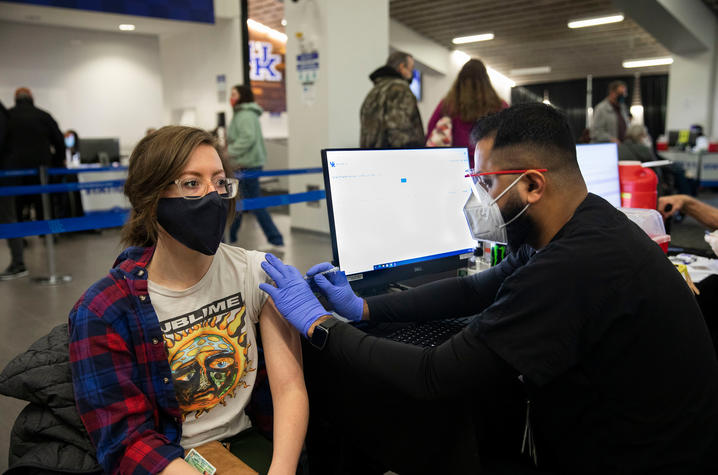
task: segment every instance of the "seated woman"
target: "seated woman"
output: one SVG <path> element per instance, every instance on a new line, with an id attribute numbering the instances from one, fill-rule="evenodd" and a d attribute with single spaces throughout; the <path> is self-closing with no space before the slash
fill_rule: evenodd
<path id="1" fill-rule="evenodd" d="M 269 473 L 294 474 L 307 428 L 308 408 L 298 333 L 279 316 L 271 300 L 257 286 L 269 280 L 260 267 L 265 254 L 221 244 L 226 223 L 232 219 L 239 180 L 231 178 L 230 169 L 219 157 L 211 134 L 191 127 L 167 126 L 142 139 L 132 153 L 125 191 L 133 209 L 123 229 L 123 241 L 131 246 L 120 255 L 108 275 L 90 287 L 70 312 L 70 353 L 76 402 L 80 416 L 97 450 L 97 459 L 107 473 L 198 473 L 183 460 L 184 450 L 217 440 L 240 441 L 229 448 L 241 458 L 235 447 L 253 446 L 251 424 L 244 411 L 254 387 L 258 356 L 255 326 L 258 322 L 274 407 L 273 447 L 268 450 Z M 261 472 L 268 468 L 252 467 Z"/>

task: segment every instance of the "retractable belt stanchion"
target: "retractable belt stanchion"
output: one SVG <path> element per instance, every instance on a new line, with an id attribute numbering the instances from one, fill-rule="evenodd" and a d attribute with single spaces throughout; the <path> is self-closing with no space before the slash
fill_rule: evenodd
<path id="1" fill-rule="evenodd" d="M 32 278 L 34 282 L 43 285 L 56 285 L 69 282 L 73 279 L 70 275 L 57 275 L 55 265 L 54 239 L 52 234 L 48 233 L 45 236 L 45 241 L 49 276 Z M 51 212 L 50 197 L 48 193 L 42 193 L 42 203 L 43 219 L 48 220 L 52 219 Z M 39 169 L 40 183 L 44 186 L 48 184 L 48 168 L 42 165 Z"/>

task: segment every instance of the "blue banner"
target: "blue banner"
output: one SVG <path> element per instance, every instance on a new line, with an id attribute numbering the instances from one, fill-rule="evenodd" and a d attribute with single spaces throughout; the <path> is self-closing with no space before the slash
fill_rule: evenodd
<path id="1" fill-rule="evenodd" d="M 0 170 L 0 178 L 5 177 L 14 177 L 29 176 L 33 176 L 38 175 L 38 169 L 13 169 L 11 170 Z"/>
<path id="2" fill-rule="evenodd" d="M 66 183 L 42 185 L 6 186 L 0 188 L 0 196 L 11 196 L 30 195 L 48 193 L 68 192 L 73 191 L 105 190 L 110 191 L 114 189 L 122 192 L 124 186 L 125 180 L 107 180 L 105 181 L 79 183 Z"/>
<path id="3" fill-rule="evenodd" d="M 275 170 L 268 170 L 248 172 L 237 172 L 236 177 L 241 179 L 242 177 L 251 178 L 261 177 L 268 176 L 277 176 L 297 174 L 305 174 L 322 173 L 322 168 L 308 168 L 304 169 Z"/>
<path id="4" fill-rule="evenodd" d="M 129 216 L 129 210 L 118 209 L 110 211 L 88 213 L 83 217 L 4 224 L 0 224 L 0 239 L 14 238 L 46 234 L 54 234 L 79 231 L 110 228 L 122 226 Z M 307 192 L 247 199 L 238 202 L 237 211 L 250 211 L 256 209 L 285 205 L 309 201 L 316 201 L 326 198 L 325 190 L 316 190 Z"/>
<path id="5" fill-rule="evenodd" d="M 89 213 L 83 217 L 69 218 L 52 220 L 24 222 L 18 223 L 0 224 L 0 238 L 5 239 L 47 234 L 54 234 L 79 231 L 110 228 L 122 226 L 127 219 L 130 212 L 124 210 L 120 211 L 113 211 Z"/>
<path id="6" fill-rule="evenodd" d="M 316 201 L 327 198 L 325 190 L 317 190 L 291 194 L 270 196 L 246 199 L 237 202 L 237 211 L 249 211 L 251 210 L 286 205 L 302 202 L 311 201 Z"/>
<path id="7" fill-rule="evenodd" d="M 117 167 L 103 167 L 69 168 L 48 168 L 48 175 L 74 175 L 82 173 L 112 172 L 127 171 L 129 168 L 122 166 Z"/>
<path id="8" fill-rule="evenodd" d="M 111 13 L 176 20 L 210 23 L 214 23 L 214 7 L 213 0 L 145 0 L 139 1 L 131 0 L 7 0 L 15 3 L 93 11 L 105 13 Z"/>

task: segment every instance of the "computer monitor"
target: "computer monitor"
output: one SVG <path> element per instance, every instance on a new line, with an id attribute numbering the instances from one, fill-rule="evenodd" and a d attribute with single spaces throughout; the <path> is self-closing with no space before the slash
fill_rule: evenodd
<path id="1" fill-rule="evenodd" d="M 374 289 L 415 277 L 457 269 L 465 266 L 476 245 L 470 234 L 462 208 L 470 193 L 470 178 L 465 177 L 468 166 L 468 152 L 466 148 L 428 148 L 383 150 L 335 149 L 321 151 L 334 261 L 347 275 L 355 290 Z"/>
<path id="2" fill-rule="evenodd" d="M 618 166 L 618 151 L 616 143 L 603 143 L 599 144 L 593 144 L 577 145 L 577 156 L 579 167 L 587 186 L 588 191 L 602 197 L 617 208 L 621 206 L 619 171 Z"/>
<path id="3" fill-rule="evenodd" d="M 702 133 L 695 131 L 691 131 L 689 134 L 688 145 L 695 148 L 697 139 L 701 134 Z"/>
<path id="4" fill-rule="evenodd" d="M 120 161 L 120 153 L 119 138 L 82 138 L 80 142 L 80 146 L 79 150 L 81 163 L 100 163 L 104 165 L 109 165 L 110 163 Z"/>
<path id="5" fill-rule="evenodd" d="M 668 147 L 676 147 L 695 146 L 697 138 L 699 134 L 697 130 L 684 129 L 679 130 L 674 130 L 668 131 Z"/>
<path id="6" fill-rule="evenodd" d="M 668 146 L 671 147 L 675 147 L 678 143 L 679 135 L 679 131 L 675 130 L 671 130 L 669 131 L 668 132 Z"/>
<path id="7" fill-rule="evenodd" d="M 412 80 L 410 84 L 410 88 L 413 93 L 418 101 L 422 101 L 422 91 L 423 93 L 422 84 L 422 72 L 417 69 L 413 70 Z"/>

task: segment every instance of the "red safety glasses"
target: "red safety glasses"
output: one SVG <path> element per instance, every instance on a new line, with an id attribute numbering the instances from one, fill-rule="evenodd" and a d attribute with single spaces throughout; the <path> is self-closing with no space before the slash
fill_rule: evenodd
<path id="1" fill-rule="evenodd" d="M 465 177 L 476 177 L 490 175 L 520 174 L 530 171 L 547 172 L 547 169 L 522 169 L 520 170 L 505 170 L 489 172 L 471 173 L 466 174 Z"/>
<path id="2" fill-rule="evenodd" d="M 488 192 L 491 188 L 490 183 L 484 182 L 483 177 L 491 175 L 523 174 L 529 171 L 547 172 L 547 169 L 519 169 L 517 170 L 504 170 L 488 172 L 472 173 L 467 173 L 464 177 L 471 177 L 475 183 L 482 187 L 482 188 Z"/>

